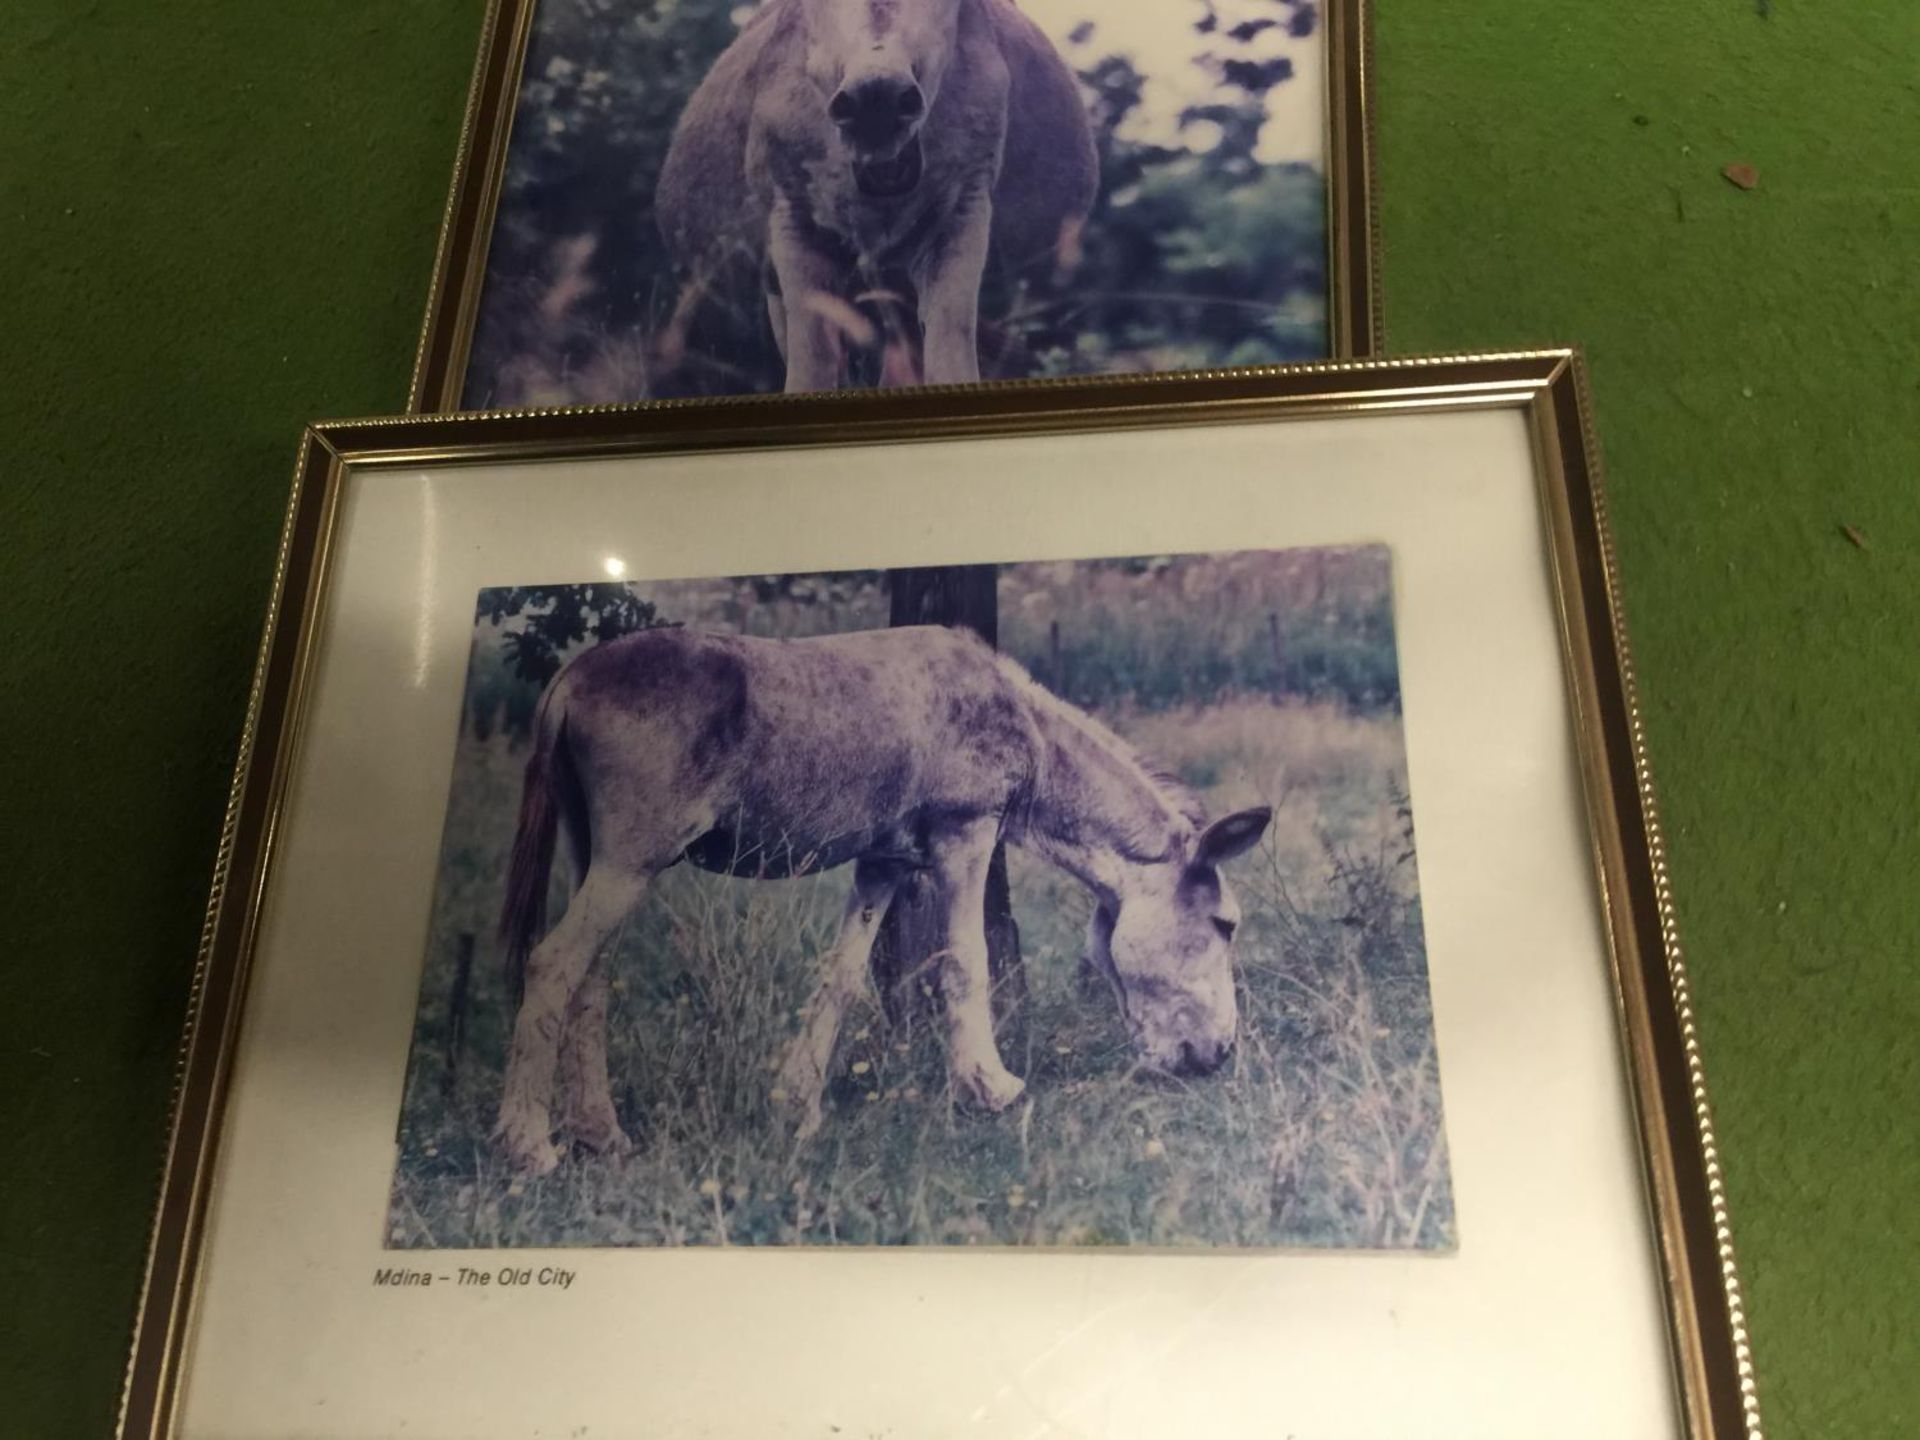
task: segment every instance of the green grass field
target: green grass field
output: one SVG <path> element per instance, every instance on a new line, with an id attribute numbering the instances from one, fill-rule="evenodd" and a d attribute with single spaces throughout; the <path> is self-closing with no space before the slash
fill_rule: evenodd
<path id="1" fill-rule="evenodd" d="M 616 1106 L 637 1147 L 628 1158 L 575 1155 L 551 1177 L 517 1180 L 489 1145 L 511 1015 L 493 939 L 525 752 L 509 726 L 461 736 L 402 1123 L 388 1241 L 402 1247 L 669 1245 L 725 1243 L 1448 1247 L 1454 1235 L 1398 712 L 1228 690 L 1212 703 L 1101 710 L 1102 718 L 1202 794 L 1211 813 L 1260 802 L 1276 808 L 1263 845 L 1228 871 L 1245 911 L 1237 952 L 1242 1029 L 1236 1060 L 1217 1076 L 1181 1082 L 1138 1074 L 1113 997 L 1079 978 L 1089 900 L 1072 879 L 1014 851 L 1010 871 L 1031 995 L 1002 1040 L 1009 1066 L 1029 1080 L 1027 1098 L 1002 1116 L 973 1115 L 950 1103 L 939 1027 L 923 1020 L 891 1030 L 874 1002 L 851 1015 L 831 1070 L 825 1125 L 809 1143 L 795 1143 L 773 1113 L 774 1071 L 831 942 L 849 878 L 843 871 L 784 881 L 732 880 L 680 867 L 663 876 L 617 945 L 609 1054 Z M 473 959 L 456 1064 L 451 1006 L 462 953 Z"/>

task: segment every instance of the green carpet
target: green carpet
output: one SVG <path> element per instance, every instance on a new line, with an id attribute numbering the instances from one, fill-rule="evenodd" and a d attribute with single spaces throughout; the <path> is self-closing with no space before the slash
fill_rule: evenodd
<path id="1" fill-rule="evenodd" d="M 1720 1122 L 1770 1432 L 1777 1437 L 1894 1437 L 1920 1433 L 1916 1101 L 1920 1101 L 1920 502 L 1920 186 L 1920 8 L 1910 0 L 1652 0 L 1645 4 L 1378 0 L 1387 315 L 1394 345 L 1409 352 L 1581 340 L 1590 354 L 1677 881 Z M 110 1425 L 155 1179 L 170 1067 L 294 442 L 306 419 L 392 410 L 402 404 L 481 8 L 480 0 L 337 0 L 306 6 L 244 0 L 12 0 L 0 64 L 0 554 L 11 611 L 0 651 L 0 875 L 5 875 L 6 1032 L 0 1042 L 0 1278 L 9 1330 L 0 1352 L 0 1430 L 25 1437 L 101 1436 Z M 1720 178 L 1732 160 L 1758 167 L 1751 193 Z"/>

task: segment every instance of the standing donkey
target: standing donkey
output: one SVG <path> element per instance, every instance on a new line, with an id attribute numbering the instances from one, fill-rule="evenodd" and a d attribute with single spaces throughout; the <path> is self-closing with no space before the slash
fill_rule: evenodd
<path id="1" fill-rule="evenodd" d="M 1095 895 L 1089 958 L 1111 981 L 1138 1049 L 1149 1066 L 1175 1074 L 1207 1074 L 1225 1061 L 1236 1036 L 1237 1014 L 1230 948 L 1240 911 L 1219 867 L 1259 842 L 1272 812 L 1251 808 L 1207 825 L 1194 797 L 1149 767 L 1110 729 L 1050 693 L 968 631 L 908 627 L 782 642 L 669 628 L 635 633 L 579 655 L 549 685 L 538 710 L 501 923 L 510 963 L 524 976 L 496 1135 L 517 1170 L 542 1174 L 558 1164 L 550 1102 L 560 1073 L 565 1137 L 600 1153 L 628 1149 L 610 1097 L 606 1055 L 609 944 L 657 875 L 684 859 L 707 870 L 768 879 L 852 863 L 853 884 L 819 990 L 783 1061 L 779 1083 L 799 1106 L 802 1136 L 819 1127 L 826 1071 L 846 1008 L 866 984 L 869 953 L 891 897 L 910 871 L 928 871 L 944 913 L 945 941 L 933 975 L 946 1017 L 951 1085 L 956 1096 L 993 1112 L 1013 1104 L 1024 1088 L 997 1053 L 990 1007 L 984 899 L 989 860 L 999 839 L 1024 847 L 1076 877 Z M 562 918 L 537 944 L 557 837 L 562 841 L 574 888 Z"/>
<path id="2" fill-rule="evenodd" d="M 656 189 L 655 208 L 662 235 L 701 290 L 744 256 L 758 263 L 788 392 L 833 389 L 845 383 L 847 336 L 863 326 L 851 302 L 903 278 L 913 295 L 922 353 L 921 377 L 932 384 L 978 380 L 978 295 L 990 248 L 1008 266 L 1071 254 L 1095 196 L 1099 164 L 1076 78 L 1045 35 L 1008 0 L 767 0 L 714 65 L 683 111 Z"/>

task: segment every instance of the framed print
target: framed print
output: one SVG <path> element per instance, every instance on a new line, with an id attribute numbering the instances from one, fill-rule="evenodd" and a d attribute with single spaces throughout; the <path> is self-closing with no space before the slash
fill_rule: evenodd
<path id="1" fill-rule="evenodd" d="M 128 1437 L 960 1434 L 1743 1437 L 1761 1434 L 1740 1299 L 1577 357 L 1562 352 L 318 425 L 305 438 L 212 902 L 121 1430 Z"/>
<path id="2" fill-rule="evenodd" d="M 1106 6 L 1075 0 L 670 0 L 639 6 L 596 0 L 495 0 L 486 23 L 412 391 L 416 411 L 490 410 L 687 397 L 1265 365 L 1376 353 L 1380 331 L 1375 274 L 1367 0 L 1183 0 Z"/>

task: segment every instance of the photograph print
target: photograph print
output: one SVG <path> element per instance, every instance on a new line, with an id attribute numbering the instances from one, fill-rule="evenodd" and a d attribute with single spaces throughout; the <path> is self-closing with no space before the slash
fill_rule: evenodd
<path id="1" fill-rule="evenodd" d="M 489 588 L 479 595 L 399 1127 L 385 1243 L 395 1249 L 726 1245 L 1452 1249 L 1455 1231 L 1403 732 L 1389 550 L 1357 546 L 909 569 Z"/>
<path id="2" fill-rule="evenodd" d="M 1329 355 L 1328 40 L 1323 0 L 536 0 L 460 398 L 468 410 L 1281 363 Z"/>

